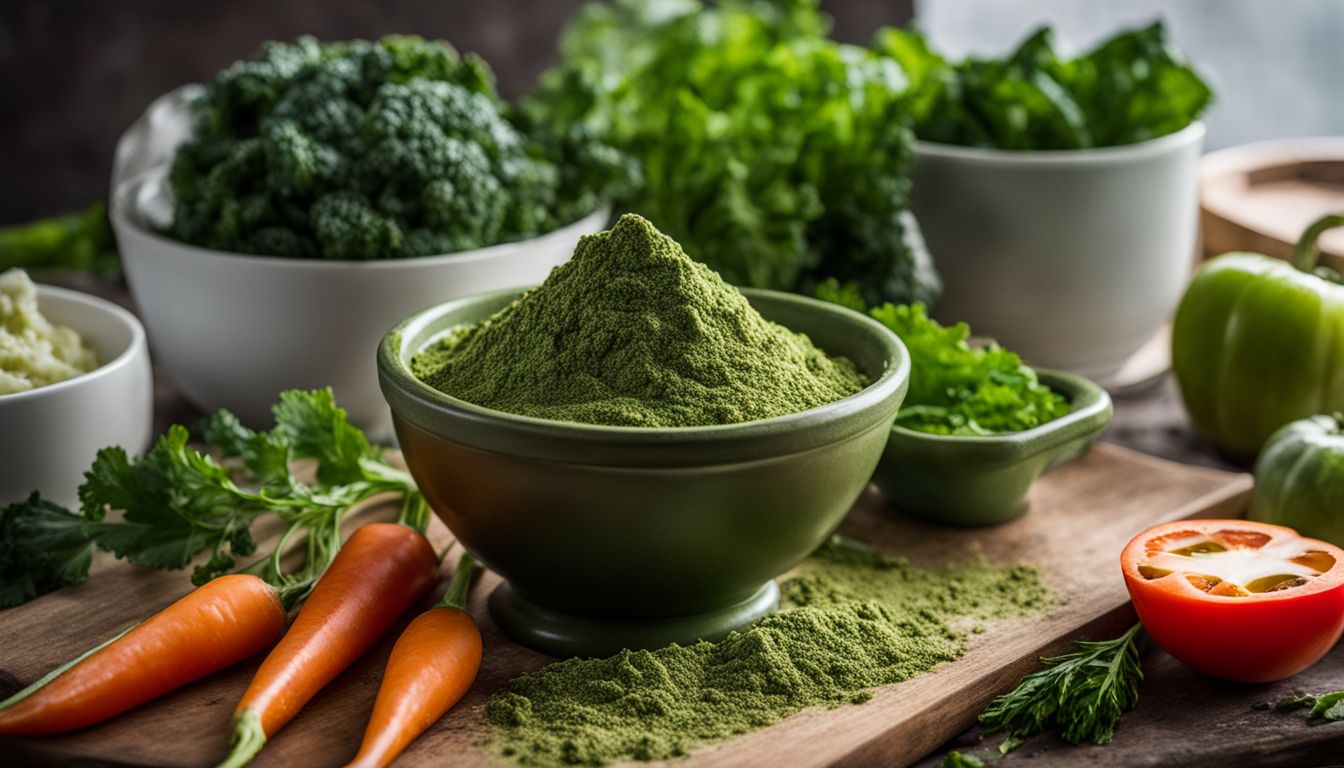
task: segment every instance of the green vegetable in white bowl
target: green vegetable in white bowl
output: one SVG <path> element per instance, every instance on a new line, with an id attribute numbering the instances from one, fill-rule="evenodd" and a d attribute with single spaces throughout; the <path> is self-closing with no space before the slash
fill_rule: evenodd
<path id="1" fill-rule="evenodd" d="M 615 207 L 644 215 L 734 285 L 809 293 L 825 277 L 858 282 L 867 301 L 934 302 L 941 285 L 912 218 L 906 214 L 913 141 L 904 96 L 905 78 L 895 63 L 860 47 L 836 43 L 827 37 L 829 20 L 818 12 L 816 0 L 763 3 L 729 0 L 717 3 L 624 0 L 614 3 L 590 3 L 580 11 L 562 39 L 560 64 L 546 74 L 524 109 L 541 123 L 578 124 L 639 160 L 644 184 L 618 199 Z"/>

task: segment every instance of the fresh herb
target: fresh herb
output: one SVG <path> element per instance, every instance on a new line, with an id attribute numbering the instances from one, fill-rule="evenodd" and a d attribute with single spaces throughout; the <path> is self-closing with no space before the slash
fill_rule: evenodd
<path id="1" fill-rule="evenodd" d="M 964 754 L 957 751 L 953 751 L 944 756 L 940 764 L 940 768 L 986 768 L 986 763 L 980 759 L 972 755 Z"/>
<path id="2" fill-rule="evenodd" d="M 929 317 L 923 304 L 899 305 L 887 304 L 866 311 L 901 337 L 911 356 L 912 368 L 908 394 L 896 421 L 902 427 L 934 434 L 967 435 L 996 434 L 1030 429 L 1070 413 L 1069 401 L 1040 382 L 1034 370 L 1023 364 L 1019 356 L 994 343 L 974 347 L 969 344 L 970 328 L 963 322 L 945 328 Z M 818 286 L 817 296 L 861 312 L 867 308 L 856 286 L 827 281 Z"/>
<path id="3" fill-rule="evenodd" d="M 14 503 L 0 509 L 0 609 L 9 608 L 62 587 L 84 581 L 87 577 L 95 546 L 84 532 L 84 519 L 34 493 L 26 500 Z"/>
<path id="4" fill-rule="evenodd" d="M 732 284 L 808 292 L 824 277 L 857 282 L 868 301 L 935 301 L 942 286 L 906 212 L 912 147 L 902 73 L 894 63 L 863 48 L 835 43 L 826 37 L 829 21 L 818 12 L 816 0 L 785 0 L 781 2 L 620 0 L 614 3 L 591 3 L 582 9 L 563 37 L 560 64 L 543 76 L 540 87 L 524 107 L 538 122 L 577 124 L 639 159 L 644 184 L 619 201 L 623 207 L 646 217 Z"/>
<path id="5" fill-rule="evenodd" d="M 0 227 L 0 273 L 12 268 L 31 270 L 74 270 L 109 275 L 117 273 L 119 266 L 115 242 L 104 202 L 98 201 L 82 211 L 22 224 Z"/>
<path id="6" fill-rule="evenodd" d="M 1275 704 L 1274 710 L 1278 712 L 1285 712 L 1309 708 L 1308 719 L 1322 719 L 1330 721 L 1344 721 L 1344 690 L 1340 690 L 1322 694 L 1298 694 L 1284 699 Z"/>
<path id="7" fill-rule="evenodd" d="M 163 569 L 185 568 L 202 550 L 211 552 L 208 561 L 196 567 L 192 581 L 198 585 L 235 568 L 239 560 L 256 552 L 250 528 L 261 517 L 273 514 L 287 525 L 272 554 L 248 567 L 276 585 L 287 600 L 308 590 L 340 546 L 340 523 L 353 507 L 385 492 L 403 494 L 402 521 L 423 530 L 429 509 L 408 474 L 389 465 L 335 403 L 330 389 L 284 392 L 274 408 L 275 426 L 269 431 L 255 432 L 242 425 L 229 411 L 219 411 L 209 420 L 204 431 L 207 442 L 227 458 L 240 462 L 245 480 L 257 490 L 244 490 L 224 465 L 188 444 L 188 430 L 175 424 L 144 457 L 132 459 L 118 446 L 101 450 L 79 491 L 89 534 L 98 545 L 136 564 Z M 294 536 L 306 535 L 307 558 L 295 573 L 286 573 L 280 560 Z M 311 483 L 300 480 L 290 470 L 292 461 L 315 460 L 315 479 Z M 103 520 L 106 509 L 123 510 L 123 520 L 113 522 Z"/>
<path id="8" fill-rule="evenodd" d="M 1173 46 L 1163 25 L 1159 21 L 1147 27 L 1121 32 L 1082 57 L 1067 60 L 1055 53 L 1052 30 L 1042 27 L 1026 38 L 1013 53 L 1002 59 L 970 59 L 952 64 L 932 49 L 924 36 L 915 30 L 887 29 L 879 31 L 874 48 L 899 63 L 911 83 L 910 102 L 919 139 L 949 144 L 1019 150 L 1079 149 L 1130 144 L 1180 131 L 1200 116 L 1213 100 L 1211 89 Z"/>
<path id="9" fill-rule="evenodd" d="M 292 44 L 268 42 L 255 60 L 236 63 L 213 78 L 196 107 L 199 116 L 192 136 L 177 152 L 170 176 L 176 204 L 170 234 L 184 241 L 214 249 L 272 256 L 338 259 L 400 258 L 455 252 L 544 234 L 592 212 L 634 179 L 633 162 L 579 130 L 563 125 L 529 126 L 496 96 L 489 67 L 477 56 L 461 56 L 445 43 L 408 36 L 389 36 L 380 40 L 325 43 L 304 37 Z"/>
<path id="10" fill-rule="evenodd" d="M 1143 679 L 1137 642 L 1143 626 L 1136 624 L 1119 637 L 1108 641 L 1077 641 L 1078 651 L 1061 656 L 1041 659 L 1047 667 L 1025 677 L 1014 690 L 996 697 L 981 714 L 979 720 L 986 733 L 1006 733 L 1009 739 L 1001 749 L 1006 752 L 1014 748 L 1024 739 L 1055 726 L 1062 727 L 1061 737 L 1073 744 L 1089 741 L 1096 744 L 1110 743 L 1119 717 L 1137 704 L 1139 683 Z"/>

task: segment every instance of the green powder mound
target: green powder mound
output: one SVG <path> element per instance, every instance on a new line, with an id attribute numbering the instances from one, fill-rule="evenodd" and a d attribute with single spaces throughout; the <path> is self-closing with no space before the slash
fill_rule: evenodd
<path id="1" fill-rule="evenodd" d="M 524 765 L 602 765 L 622 759 L 657 760 L 685 756 L 699 746 L 765 727 L 804 709 L 867 702 L 873 688 L 905 680 L 960 657 L 966 650 L 970 633 L 983 629 L 983 622 L 1039 614 L 1054 602 L 1035 569 L 1023 566 L 996 568 L 978 560 L 929 570 L 912 567 L 903 559 L 831 545 L 812 557 L 781 585 L 785 610 L 719 642 L 622 653 L 609 658 L 562 661 L 513 681 L 487 703 L 486 718 L 494 729 L 492 749 Z"/>
<path id="2" fill-rule="evenodd" d="M 687 257 L 679 245 L 637 215 L 624 215 L 610 231 L 582 238 L 571 261 L 554 269 L 545 283 L 480 323 L 450 335 L 411 360 L 414 374 L 435 388 L 466 401 L 497 410 L 552 420 L 641 427 L 677 427 L 728 424 L 789 414 L 826 404 L 857 392 L 867 382 L 848 359 L 828 357 L 804 335 L 763 319 L 737 290 L 723 282 L 711 269 Z"/>

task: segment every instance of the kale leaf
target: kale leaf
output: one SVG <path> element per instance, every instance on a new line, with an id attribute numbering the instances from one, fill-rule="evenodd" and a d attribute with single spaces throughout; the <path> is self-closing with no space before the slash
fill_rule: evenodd
<path id="1" fill-rule="evenodd" d="M 923 304 L 895 305 L 889 303 L 866 311 L 900 337 L 910 354 L 912 367 L 908 393 L 896 421 L 902 427 L 935 434 L 981 435 L 1028 430 L 1071 412 L 1069 401 L 1040 382 L 1034 370 L 1024 364 L 1019 356 L 994 343 L 974 347 L 969 344 L 970 328 L 963 322 L 945 328 L 929 317 Z M 867 307 L 857 286 L 831 280 L 818 286 L 817 297 L 863 312 Z"/>
<path id="2" fill-rule="evenodd" d="M 634 161 L 596 142 L 590 134 L 559 128 L 536 129 L 496 96 L 491 72 L 480 58 L 460 55 L 445 43 L 408 36 L 388 36 L 376 42 L 321 43 L 311 38 L 265 44 L 256 59 L 237 63 L 214 77 L 196 106 L 198 116 L 192 137 L 177 150 L 170 176 L 175 202 L 170 234 L 187 242 L 219 250 L 297 258 L 356 259 L 401 258 L 460 251 L 537 236 L 595 211 L 634 181 Z"/>
<path id="3" fill-rule="evenodd" d="M 918 30 L 886 29 L 879 31 L 873 48 L 898 63 L 909 79 L 916 134 L 924 140 L 948 144 L 1018 150 L 1080 149 L 1130 144 L 1180 131 L 1200 116 L 1214 99 L 1211 89 L 1174 47 L 1161 21 L 1144 28 L 1122 31 L 1083 56 L 1067 60 L 1056 53 L 1051 29 L 1042 27 L 1027 37 L 1013 52 L 1001 59 L 970 58 L 953 64 L 936 53 Z"/>
<path id="4" fill-rule="evenodd" d="M 84 519 L 34 492 L 28 499 L 0 508 L 0 609 L 12 607 L 59 588 L 84 581 L 87 577 L 95 547 L 84 531 Z"/>
<path id="5" fill-rule="evenodd" d="M 935 301 L 942 285 L 905 212 L 909 191 L 908 173 L 913 156 L 903 73 L 890 59 L 826 38 L 828 22 L 818 11 L 816 0 L 785 0 L 769 3 L 729 0 L 710 5 L 699 0 L 619 0 L 614 3 L 591 3 L 581 10 L 562 39 L 561 58 L 522 107 L 535 123 L 578 126 L 638 159 L 643 183 L 618 201 L 623 209 L 640 213 L 733 284 L 808 292 L 825 277 L 856 282 L 868 301 Z"/>

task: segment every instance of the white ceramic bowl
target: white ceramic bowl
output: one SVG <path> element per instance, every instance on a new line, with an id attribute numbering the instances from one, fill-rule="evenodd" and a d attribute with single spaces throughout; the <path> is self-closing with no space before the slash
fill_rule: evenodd
<path id="1" fill-rule="evenodd" d="M 100 367 L 73 378 L 24 392 L 0 395 L 0 505 L 23 499 L 36 489 L 51 500 L 75 509 L 77 502 L 77 489 L 100 448 L 117 445 L 134 455 L 146 449 L 152 434 L 153 385 L 149 353 L 145 333 L 139 321 L 128 311 L 108 301 L 74 291 L 38 285 L 39 311 L 54 323 L 74 328 L 95 350 Z"/>
<path id="2" fill-rule="evenodd" d="M 913 173 L 912 207 L 945 282 L 945 292 L 934 313 L 943 321 L 967 321 L 977 335 L 992 336 L 1032 364 L 1102 379 L 1116 372 L 1167 320 L 1177 304 L 1194 263 L 1197 242 L 1199 158 L 1206 127 L 1198 121 L 1180 132 L 1138 144 L 1092 150 L 1023 152 L 918 143 Z"/>
<path id="3" fill-rule="evenodd" d="M 114 197 L 111 214 L 124 270 L 158 361 L 187 399 L 208 412 L 224 407 L 252 425 L 270 425 L 270 408 L 284 389 L 330 387 L 353 421 L 376 437 L 391 437 L 390 414 L 378 387 L 375 354 L 381 337 L 400 320 L 418 310 L 460 296 L 543 282 L 553 267 L 569 259 L 580 236 L 601 230 L 609 215 L 604 209 L 543 237 L 448 255 L 369 261 L 333 261 L 251 256 L 204 249 L 179 242 L 155 231 L 170 222 L 171 204 L 163 166 L 122 183 Z"/>

